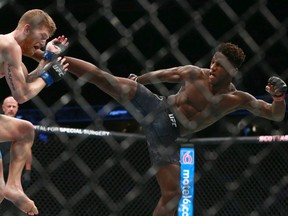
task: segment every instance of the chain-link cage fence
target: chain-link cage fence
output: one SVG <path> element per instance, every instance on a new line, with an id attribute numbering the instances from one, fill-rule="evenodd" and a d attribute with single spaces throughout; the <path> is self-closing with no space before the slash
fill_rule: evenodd
<path id="1" fill-rule="evenodd" d="M 268 78 L 273 75 L 277 75 L 287 81 L 288 68 L 287 5 L 286 0 L 272 1 L 267 0 L 243 1 L 225 0 L 201 1 L 176 0 L 158 1 L 142 0 L 128 1 L 114 0 L 100 1 L 96 0 L 76 1 L 71 0 L 45 1 L 15 1 L 1 0 L 0 6 L 1 33 L 6 33 L 15 29 L 19 17 L 28 9 L 41 8 L 48 12 L 58 25 L 56 36 L 64 34 L 69 38 L 70 44 L 67 54 L 94 63 L 101 68 L 118 76 L 127 77 L 131 73 L 140 74 L 157 69 L 189 64 L 194 64 L 201 67 L 209 67 L 214 47 L 221 41 L 230 41 L 242 47 L 246 54 L 247 58 L 235 82 L 238 88 L 266 100 L 265 86 Z M 38 133 L 33 146 L 33 164 L 32 181 L 25 191 L 36 202 L 41 215 L 110 216 L 151 215 L 158 201 L 160 193 L 155 177 L 155 169 L 150 163 L 145 139 L 141 136 L 109 136 L 104 132 L 115 124 L 120 125 L 119 121 L 104 122 L 106 117 L 118 106 L 111 98 L 94 86 L 68 73 L 63 80 L 44 90 L 30 101 L 22 105 L 21 109 L 29 108 L 29 117 L 31 122 L 45 126 L 75 126 L 71 133 L 43 132 Z M 221 140 L 216 144 L 196 145 L 195 202 L 195 215 L 270 215 L 287 215 L 287 148 L 285 142 L 253 143 L 234 143 L 233 140 L 228 142 Z M 195 133 L 195 137 L 229 137 L 266 134 L 271 135 L 287 133 L 286 121 L 276 123 L 254 117 L 245 112 L 239 111 L 228 116 L 201 132 Z M 166 95 L 177 90 L 177 86 L 169 84 L 159 84 L 148 87 L 155 92 Z M 18 215 L 10 204 L 5 202 L 0 206 L 2 215 Z M 34 68 L 36 62 L 23 58 L 28 68 Z M 98 134 L 80 135 L 83 129 L 97 131 Z M 7 17 L 17 18 L 14 23 L 6 22 Z M 135 126 L 129 131 L 136 132 L 143 132 Z M 95 104 L 103 104 L 100 110 L 93 108 Z M 9 91 L 3 88 L 3 97 Z M 7 84 L 1 83 L 1 88 Z M 70 107 L 77 107 L 76 111 Z"/>
<path id="2" fill-rule="evenodd" d="M 149 161 L 149 157 L 144 137 L 140 135 L 109 132 L 75 128 L 66 128 L 37 126 L 37 136 L 33 149 L 34 160 L 33 165 L 32 181 L 27 187 L 27 193 L 35 200 L 42 215 L 147 215 L 151 215 L 159 197 L 159 189 L 154 175 L 155 171 Z M 194 139 L 196 154 L 194 215 L 287 215 L 287 157 L 288 149 L 287 144 L 288 136 L 258 136 L 245 139 L 227 138 Z M 15 209 L 5 201 L 1 209 L 1 215 L 15 215 Z M 182 146 L 189 146 L 188 142 Z"/>

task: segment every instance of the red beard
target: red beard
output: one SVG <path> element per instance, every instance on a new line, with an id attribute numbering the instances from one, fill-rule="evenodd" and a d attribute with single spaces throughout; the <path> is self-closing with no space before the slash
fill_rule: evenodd
<path id="1" fill-rule="evenodd" d="M 35 50 L 34 51 L 33 41 L 34 43 L 33 39 L 32 39 L 28 37 L 28 38 L 24 40 L 21 44 L 19 44 L 21 47 L 23 56 L 24 55 L 30 57 L 34 54 Z"/>

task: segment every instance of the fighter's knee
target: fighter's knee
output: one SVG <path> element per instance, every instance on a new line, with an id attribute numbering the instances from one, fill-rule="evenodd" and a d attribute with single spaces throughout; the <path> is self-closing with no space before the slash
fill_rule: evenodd
<path id="1" fill-rule="evenodd" d="M 181 198 L 181 191 L 179 190 L 171 190 L 163 193 L 159 202 L 158 206 L 155 210 L 155 215 L 166 215 L 171 215 L 171 213 L 176 211 L 177 208 L 180 200 Z M 168 213 L 168 212 L 172 212 L 169 214 Z"/>
<path id="2" fill-rule="evenodd" d="M 34 127 L 32 123 L 28 121 L 24 121 L 23 127 L 24 129 L 25 130 L 30 133 L 34 133 Z"/>
<path id="3" fill-rule="evenodd" d="M 166 192 L 162 194 L 163 199 L 166 200 L 172 200 L 172 199 L 176 201 L 176 202 L 180 200 L 181 198 L 182 193 L 181 192 L 180 188 L 176 188 L 178 189 L 172 190 L 166 191 Z"/>
<path id="4" fill-rule="evenodd" d="M 28 131 L 32 133 L 33 135 L 35 133 L 35 129 L 33 124 L 32 123 L 28 121 L 27 123 L 26 121 Z"/>
<path id="5" fill-rule="evenodd" d="M 34 139 L 35 130 L 33 124 L 28 121 L 22 121 L 20 126 L 19 127 L 19 132 L 21 139 L 25 138 L 26 139 Z"/>

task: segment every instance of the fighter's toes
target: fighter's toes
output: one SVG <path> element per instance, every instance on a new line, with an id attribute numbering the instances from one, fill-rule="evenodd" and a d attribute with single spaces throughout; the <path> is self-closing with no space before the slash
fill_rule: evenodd
<path id="1" fill-rule="evenodd" d="M 38 210 L 36 206 L 33 206 L 27 213 L 27 215 L 38 215 Z"/>

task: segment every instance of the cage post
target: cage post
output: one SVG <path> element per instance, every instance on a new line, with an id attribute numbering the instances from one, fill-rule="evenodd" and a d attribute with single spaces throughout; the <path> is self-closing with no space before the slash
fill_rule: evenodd
<path id="1" fill-rule="evenodd" d="M 182 196 L 179 203 L 178 210 L 178 216 L 192 216 L 193 214 L 194 206 L 193 208 L 194 192 L 194 185 L 195 163 L 195 152 L 194 147 L 181 147 L 180 152 L 180 162 L 181 166 L 180 169 L 180 185 L 182 193 Z"/>

